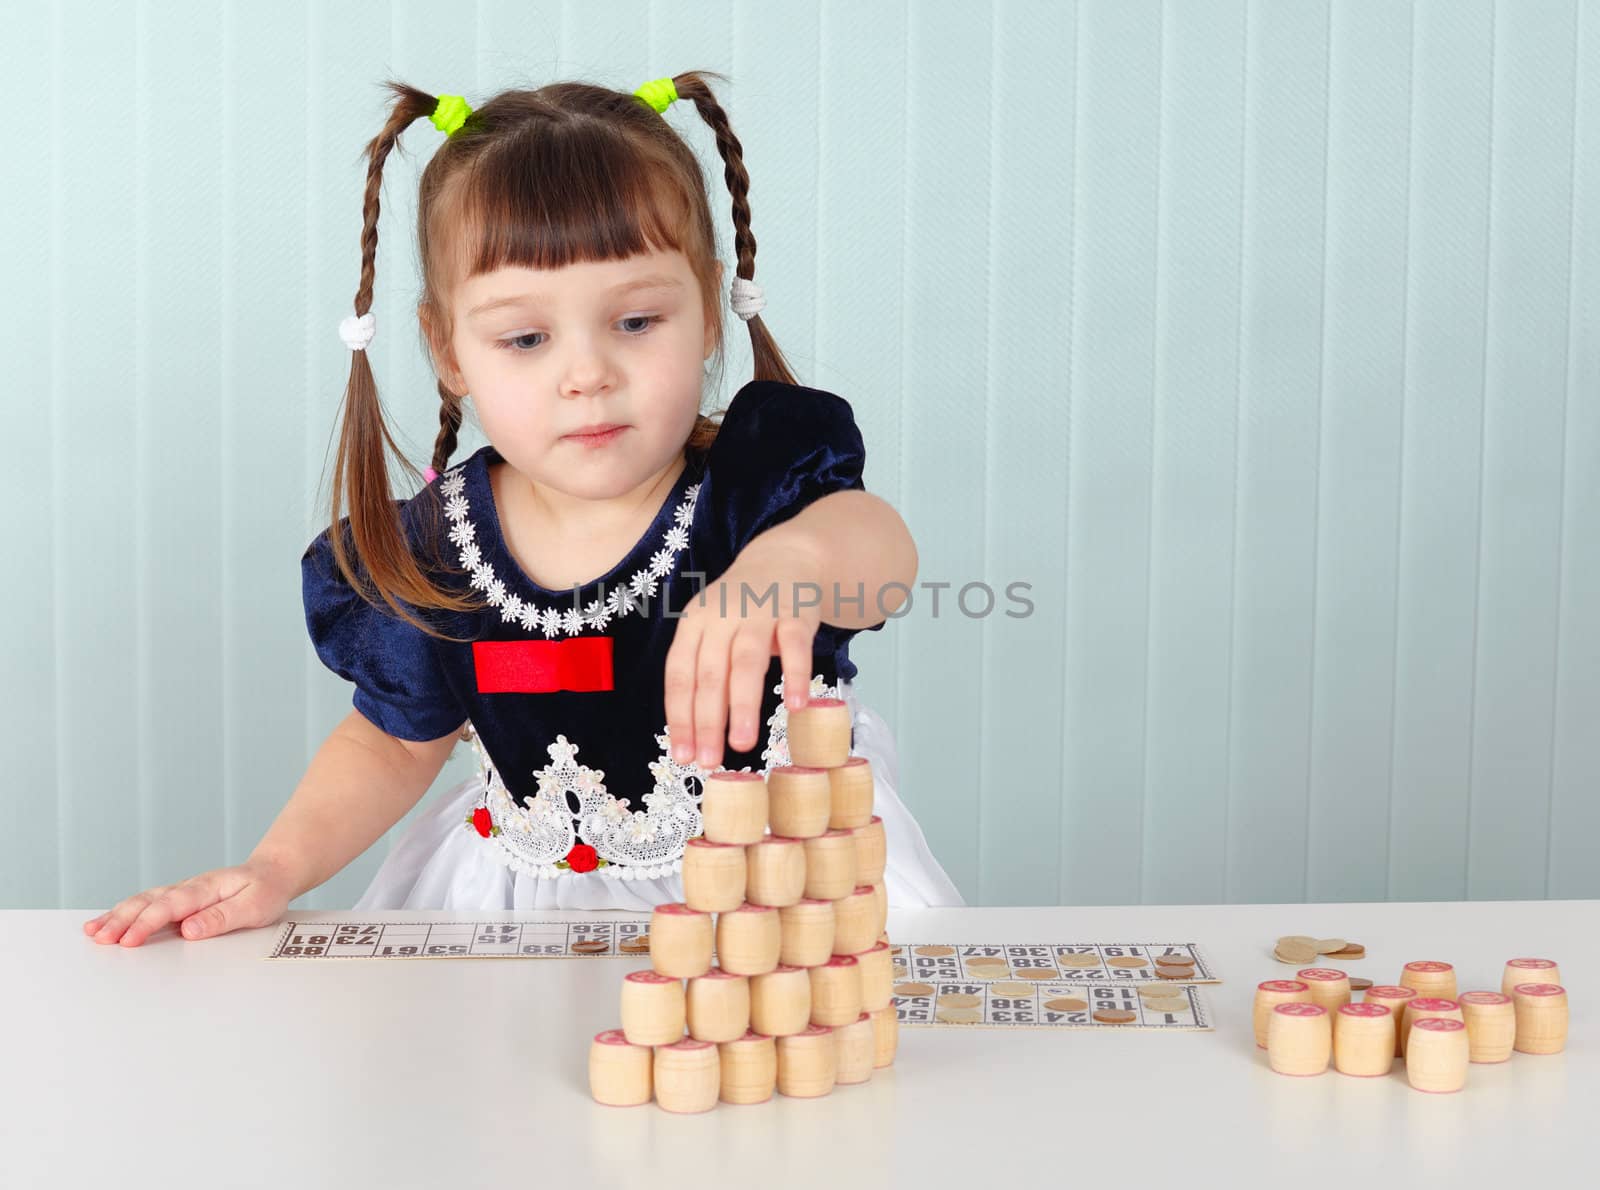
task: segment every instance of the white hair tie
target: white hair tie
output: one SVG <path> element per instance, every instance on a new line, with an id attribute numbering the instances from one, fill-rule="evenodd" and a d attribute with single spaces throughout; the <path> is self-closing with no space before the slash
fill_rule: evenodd
<path id="1" fill-rule="evenodd" d="M 340 338 L 351 351 L 365 350 L 375 336 L 375 315 L 371 311 L 358 317 L 353 315 L 345 318 L 339 324 Z"/>
<path id="2" fill-rule="evenodd" d="M 734 311 L 741 319 L 748 321 L 761 311 L 765 305 L 763 290 L 751 280 L 736 276 L 732 281 L 731 292 L 731 304 Z"/>

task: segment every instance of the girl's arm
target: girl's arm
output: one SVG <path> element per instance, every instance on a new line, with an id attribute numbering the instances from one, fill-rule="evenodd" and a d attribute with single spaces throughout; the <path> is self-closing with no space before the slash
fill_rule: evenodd
<path id="1" fill-rule="evenodd" d="M 291 799 L 249 859 L 239 865 L 203 873 L 173 885 L 158 886 L 125 899 L 109 911 L 83 924 L 97 943 L 136 947 L 169 923 L 180 927 L 183 938 L 214 937 L 234 930 L 276 924 L 292 900 L 324 882 L 359 855 L 420 800 L 450 753 L 456 734 L 421 743 L 397 741 L 353 710 L 322 745 Z"/>
<path id="2" fill-rule="evenodd" d="M 253 852 L 251 859 L 273 864 L 289 875 L 293 899 L 321 885 L 359 856 L 416 805 L 434 781 L 458 739 L 459 729 L 435 740 L 423 742 L 402 741 L 377 728 L 358 711 L 352 710 L 320 747 L 291 798 Z"/>
<path id="3" fill-rule="evenodd" d="M 821 588 L 820 620 L 845 629 L 866 629 L 881 623 L 909 598 L 920 560 L 909 530 L 893 505 L 864 490 L 837 491 L 814 501 L 789 520 L 766 531 L 748 544 L 797 559 L 797 569 L 809 568 L 814 577 L 795 579 L 814 582 Z"/>

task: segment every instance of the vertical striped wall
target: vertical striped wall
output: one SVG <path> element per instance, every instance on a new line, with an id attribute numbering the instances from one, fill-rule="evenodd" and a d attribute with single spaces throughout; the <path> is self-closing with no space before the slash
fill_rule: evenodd
<path id="1" fill-rule="evenodd" d="M 431 3 L 3 2 L 0 70 L 14 99 L 0 204 L 0 398 L 10 442 L 4 695 L 0 695 L 0 906 L 90 908 L 246 858 L 349 703 L 349 688 L 319 666 L 304 635 L 297 560 L 319 521 L 348 356 L 335 334 L 357 287 L 362 145 L 379 129 L 384 76 L 480 101 L 495 90 L 573 76 L 620 87 L 696 67 L 730 74 L 723 96 L 746 152 L 767 319 L 804 380 L 852 400 L 869 446 L 867 485 L 901 509 L 921 548 L 920 588 L 907 615 L 859 643 L 860 692 L 898 731 L 902 793 L 969 902 L 995 904 L 1600 897 L 1600 468 L 1600 9 L 1579 0 L 1389 0 L 630 4 L 480 0 L 442 20 Z M 387 170 L 377 271 L 379 390 L 418 465 L 432 447 L 437 401 L 413 319 L 415 182 L 439 135 L 416 126 Z M 729 260 L 728 200 L 708 130 L 681 104 L 667 115 L 702 156 Z M 402 826 L 295 908 L 348 907 Z M 749 371 L 749 344 L 734 319 L 721 404 Z M 436 793 L 467 775 L 464 750 L 441 773 Z"/>

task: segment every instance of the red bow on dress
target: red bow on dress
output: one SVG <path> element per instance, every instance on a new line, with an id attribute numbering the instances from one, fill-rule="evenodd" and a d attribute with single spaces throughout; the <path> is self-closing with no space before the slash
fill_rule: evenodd
<path id="1" fill-rule="evenodd" d="M 608 691 L 613 689 L 613 638 L 606 636 L 584 636 L 557 640 L 474 642 L 473 650 L 477 688 L 480 693 L 578 691 Z"/>

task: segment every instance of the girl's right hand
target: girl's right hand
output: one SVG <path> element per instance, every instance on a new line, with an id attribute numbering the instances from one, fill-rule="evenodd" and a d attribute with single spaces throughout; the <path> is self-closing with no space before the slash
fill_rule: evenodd
<path id="1" fill-rule="evenodd" d="M 279 866 L 253 857 L 242 865 L 210 871 L 173 885 L 150 888 L 125 900 L 106 913 L 83 924 L 84 932 L 98 943 L 135 947 L 169 923 L 181 926 L 179 936 L 189 939 L 207 938 L 235 930 L 272 925 L 282 917 L 296 894 L 291 877 Z"/>

